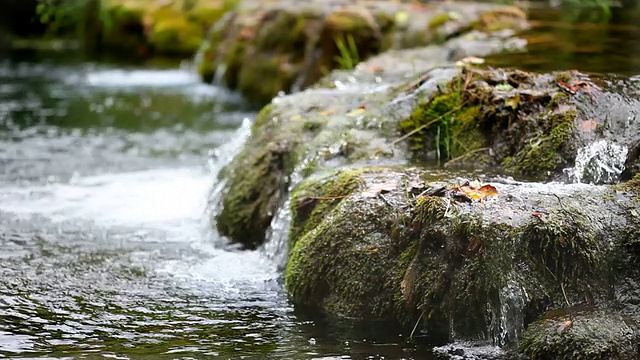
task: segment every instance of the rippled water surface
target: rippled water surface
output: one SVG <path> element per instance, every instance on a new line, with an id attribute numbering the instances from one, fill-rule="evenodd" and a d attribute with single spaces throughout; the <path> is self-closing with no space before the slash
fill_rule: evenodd
<path id="1" fill-rule="evenodd" d="M 115 358 L 119 359 L 238 358 L 336 359 L 341 358 L 424 358 L 430 355 L 405 342 L 407 335 L 384 325 L 329 321 L 294 312 L 283 291 L 281 275 L 263 251 L 241 252 L 229 247 L 210 230 L 206 203 L 220 165 L 240 146 L 249 126 L 242 119 L 253 116 L 238 96 L 218 87 L 200 84 L 191 71 L 178 69 L 155 69 L 53 61 L 41 56 L 37 62 L 0 59 L 0 358 Z"/>

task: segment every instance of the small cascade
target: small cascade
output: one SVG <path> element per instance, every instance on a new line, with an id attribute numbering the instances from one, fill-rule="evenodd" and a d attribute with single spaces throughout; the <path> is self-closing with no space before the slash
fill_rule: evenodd
<path id="1" fill-rule="evenodd" d="M 222 193 L 225 186 L 225 182 L 218 179 L 222 169 L 229 164 L 240 151 L 251 133 L 252 122 L 249 118 L 245 118 L 240 126 L 230 138 L 230 140 L 217 148 L 210 151 L 208 165 L 209 170 L 214 181 L 214 185 L 208 197 L 205 221 L 205 228 L 207 232 L 215 231 L 215 225 L 210 223 L 210 219 L 213 219 L 213 215 L 220 212 L 222 205 Z M 214 236 L 211 238 L 221 241 L 221 236 Z"/>
<path id="2" fill-rule="evenodd" d="M 288 196 L 286 201 L 278 210 L 272 220 L 268 230 L 267 230 L 265 243 L 260 249 L 266 257 L 273 261 L 276 266 L 281 270 L 286 266 L 288 255 L 288 240 L 292 218 L 291 207 L 291 198 Z M 293 190 L 303 179 L 302 172 L 308 166 L 310 159 L 307 159 L 299 164 L 294 170 L 290 176 L 288 191 L 289 195 Z"/>
<path id="3" fill-rule="evenodd" d="M 607 184 L 618 182 L 620 176 L 623 171 L 628 151 L 628 148 L 603 139 L 594 142 L 578 150 L 574 167 L 563 170 L 567 177 L 569 182 L 578 183 Z"/>
<path id="4" fill-rule="evenodd" d="M 505 345 L 519 340 L 524 330 L 524 309 L 528 300 L 528 296 L 526 292 L 516 281 L 511 280 L 498 292 L 498 304 L 491 312 L 492 317 L 490 330 L 493 344 L 501 347 Z"/>

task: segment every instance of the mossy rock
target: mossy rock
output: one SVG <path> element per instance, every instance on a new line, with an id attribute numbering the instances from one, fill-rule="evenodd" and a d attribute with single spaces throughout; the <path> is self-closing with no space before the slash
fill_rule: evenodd
<path id="1" fill-rule="evenodd" d="M 638 325 L 634 320 L 612 311 L 588 310 L 572 314 L 566 310 L 562 316 L 554 316 L 540 320 L 529 326 L 523 339 L 518 346 L 518 352 L 528 359 L 535 360 L 571 360 L 575 359 L 618 360 L 637 359 L 640 355 Z"/>
<path id="2" fill-rule="evenodd" d="M 472 30 L 471 24 L 480 20 L 482 14 L 502 8 L 494 5 L 480 4 L 470 4 L 440 3 L 422 11 L 416 11 L 413 4 L 385 1 L 362 3 L 340 0 L 330 3 L 319 1 L 302 4 L 291 0 L 272 2 L 249 0 L 241 3 L 229 22 L 224 26 L 216 26 L 210 35 L 217 40 L 210 42 L 210 47 L 215 49 L 211 67 L 202 68 L 225 69 L 224 82 L 233 89 L 238 89 L 252 100 L 264 103 L 282 91 L 286 93 L 310 87 L 332 70 L 353 67 L 359 62 L 384 50 L 422 46 L 435 42 L 441 42 Z M 292 72 L 280 73 L 285 79 L 270 73 L 275 85 L 237 88 L 242 73 L 256 66 L 265 67 L 259 61 L 276 58 L 286 60 L 285 64 Z M 456 20 L 438 24 L 434 14 L 446 14 Z M 202 72 L 210 78 L 210 70 Z M 349 46 L 339 46 L 340 41 Z M 519 21 L 525 23 L 524 16 Z"/>
<path id="3" fill-rule="evenodd" d="M 159 21 L 155 23 L 149 36 L 149 40 L 155 51 L 164 54 L 193 54 L 200 46 L 203 39 L 203 33 L 202 26 L 196 23 L 190 22 L 184 18 L 176 17 L 176 18 Z"/>
<path id="4" fill-rule="evenodd" d="M 287 144 L 273 141 L 263 148 L 255 158 L 247 158 L 238 165 L 234 174 L 234 181 L 228 189 L 228 193 L 223 200 L 224 210 L 217 215 L 216 220 L 218 229 L 222 235 L 228 236 L 239 241 L 247 248 L 255 248 L 264 241 L 264 230 L 268 227 L 275 212 L 280 205 L 287 188 L 287 175 L 290 171 L 291 161 Z"/>
<path id="5" fill-rule="evenodd" d="M 566 95 L 556 84 L 556 76 L 531 74 L 518 71 L 490 70 L 472 70 L 467 70 L 442 87 L 440 93 L 419 103 L 409 118 L 399 123 L 399 132 L 410 135 L 408 141 L 417 158 L 429 160 L 435 158 L 446 161 L 455 158 L 457 163 L 472 163 L 477 166 L 502 166 L 506 172 L 542 179 L 557 176 L 562 169 L 571 166 L 578 148 L 587 142 L 576 127 L 584 117 L 579 112 L 582 102 Z M 570 77 L 578 74 L 561 73 Z"/>
<path id="6" fill-rule="evenodd" d="M 576 304 L 587 301 L 608 306 L 614 299 L 610 286 L 621 287 L 620 283 L 612 282 L 618 267 L 615 257 L 626 245 L 625 236 L 609 232 L 600 223 L 613 215 L 615 222 L 627 222 L 618 210 L 632 204 L 633 198 L 624 197 L 605 205 L 591 195 L 612 195 L 612 189 L 593 187 L 586 191 L 557 184 L 556 191 L 566 193 L 560 201 L 545 188 L 525 185 L 496 185 L 501 190 L 497 198 L 487 198 L 483 204 L 463 204 L 449 197 L 447 189 L 454 186 L 450 183 L 423 183 L 438 196 L 419 195 L 425 188 L 416 191 L 409 186 L 427 175 L 415 170 L 404 171 L 377 168 L 336 174 L 308 180 L 293 193 L 293 222 L 290 241 L 291 256 L 285 274 L 286 285 L 294 304 L 318 309 L 329 314 L 374 319 L 394 319 L 409 326 L 419 323 L 419 328 L 438 340 L 450 340 L 453 333 L 459 339 L 490 339 L 500 345 L 518 342 L 527 324 L 534 321 L 549 308 L 562 309 L 567 303 Z M 529 206 L 544 207 L 548 212 L 533 217 Z M 502 317 L 508 318 L 509 327 L 499 321 Z"/>

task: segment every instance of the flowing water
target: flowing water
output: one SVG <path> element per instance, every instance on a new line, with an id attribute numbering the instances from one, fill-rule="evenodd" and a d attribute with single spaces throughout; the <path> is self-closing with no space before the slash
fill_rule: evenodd
<path id="1" fill-rule="evenodd" d="M 112 65 L 54 59 L 49 55 L 19 54 L 11 59 L 0 59 L 0 358 L 43 358 L 192 359 L 196 358 L 257 359 L 432 359 L 441 354 L 457 356 L 467 343 L 429 350 L 406 340 L 410 331 L 383 324 L 321 318 L 316 314 L 293 309 L 282 287 L 282 271 L 289 214 L 283 208 L 274 219 L 266 248 L 255 251 L 237 251 L 211 230 L 210 217 L 216 210 L 218 190 L 217 172 L 240 148 L 254 114 L 241 98 L 219 87 L 204 85 L 188 70 L 179 67 Z M 565 18 L 572 13 L 545 9 L 530 9 L 534 27 L 526 34 L 529 52 L 491 57 L 488 62 L 495 66 L 511 66 L 540 71 L 577 68 L 587 71 L 639 75 L 640 11 L 613 11 L 606 22 L 599 18 Z M 492 330 L 499 343 L 519 336 L 522 320 L 516 315 L 526 297 L 515 284 L 500 291 L 500 308 L 495 312 Z M 480 346 L 477 358 L 491 358 L 496 348 Z M 604 158 L 590 155 L 585 148 L 585 169 Z M 618 176 L 618 167 L 601 176 Z"/>
<path id="2" fill-rule="evenodd" d="M 23 59 L 0 60 L 0 358 L 83 358 L 152 359 L 233 358 L 331 359 L 346 358 L 425 358 L 429 354 L 405 342 L 406 335 L 387 326 L 374 326 L 346 321 L 328 321 L 311 314 L 295 313 L 282 288 L 279 248 L 263 251 L 237 251 L 210 230 L 208 196 L 217 187 L 216 172 L 239 148 L 250 124 L 242 119 L 254 117 L 238 96 L 218 87 L 201 84 L 189 70 L 107 65 L 51 60 L 41 54 L 36 62 Z"/>

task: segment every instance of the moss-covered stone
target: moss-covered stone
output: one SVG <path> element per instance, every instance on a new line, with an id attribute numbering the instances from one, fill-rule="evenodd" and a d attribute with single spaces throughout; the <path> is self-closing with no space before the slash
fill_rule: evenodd
<path id="1" fill-rule="evenodd" d="M 155 23 L 149 36 L 149 41 L 155 51 L 165 54 L 185 54 L 194 53 L 200 46 L 203 40 L 203 31 L 199 24 L 191 22 L 184 18 L 177 17 L 170 19 L 163 20 Z"/>
<path id="2" fill-rule="evenodd" d="M 232 9 L 237 1 L 231 0 L 179 0 L 168 2 L 160 2 L 140 0 L 103 0 L 101 20 L 104 22 L 103 41 L 106 46 L 113 49 L 137 50 L 139 55 L 145 55 L 153 52 L 158 54 L 188 56 L 192 55 L 202 43 L 209 28 L 221 18 L 224 14 Z"/>
<path id="3" fill-rule="evenodd" d="M 292 202 L 291 203 L 292 213 L 297 214 L 291 225 L 291 230 L 289 240 L 289 244 L 292 249 L 295 245 L 296 241 L 304 234 L 308 232 L 318 225 L 327 214 L 345 198 L 351 194 L 359 185 L 358 175 L 362 173 L 362 170 L 352 169 L 346 169 L 331 174 L 319 180 L 309 180 L 299 185 L 291 195 Z"/>
<path id="4" fill-rule="evenodd" d="M 617 297 L 611 287 L 623 288 L 620 282 L 613 281 L 620 261 L 614 255 L 628 248 L 625 238 L 602 227 L 600 221 L 615 214 L 619 206 L 632 204 L 633 199 L 624 198 L 608 203 L 607 214 L 593 214 L 592 209 L 603 207 L 598 199 L 572 195 L 560 200 L 547 192 L 550 188 L 525 190 L 520 186 L 502 186 L 497 199 L 488 199 L 486 204 L 462 204 L 448 196 L 418 196 L 405 186 L 418 175 L 413 169 L 405 172 L 378 169 L 370 171 L 340 174 L 308 180 L 294 194 L 291 257 L 285 273 L 286 285 L 295 304 L 318 308 L 328 313 L 364 318 L 395 319 L 412 327 L 416 324 L 433 339 L 490 339 L 500 345 L 514 343 L 522 337 L 526 326 L 533 322 L 517 352 L 536 359 L 564 358 L 566 348 L 571 347 L 576 354 L 611 354 L 612 344 L 620 343 L 630 349 L 628 340 L 637 338 L 637 324 L 621 321 L 620 313 L 614 312 L 604 317 L 583 316 L 573 307 L 582 303 L 610 307 Z M 560 346 L 547 335 L 556 335 L 560 319 L 548 327 L 545 319 L 534 323 L 548 309 L 561 309 L 573 321 L 577 337 Z M 549 209 L 548 213 L 531 216 L 529 204 Z M 598 334 L 596 329 L 611 323 L 616 324 L 609 333 Z M 331 203 L 323 204 L 313 196 L 327 193 Z M 384 193 L 370 193 L 381 184 L 386 184 Z M 593 187 L 594 191 L 610 194 L 612 190 Z M 525 205 L 508 199 L 524 198 Z M 618 213 L 613 221 L 625 221 Z M 598 350 L 600 340 L 607 346 Z M 572 327 L 562 336 L 571 336 Z M 389 183 L 397 184 L 395 189 L 388 188 Z M 565 186 L 562 191 L 575 191 Z M 427 185 L 437 189 L 439 184 Z M 352 185 L 354 190 L 343 190 Z"/>
<path id="5" fill-rule="evenodd" d="M 202 68 L 225 69 L 225 83 L 233 89 L 238 89 L 252 100 L 265 103 L 281 91 L 288 92 L 309 87 L 333 69 L 351 67 L 361 61 L 386 49 L 414 47 L 442 41 L 471 30 L 471 23 L 478 21 L 483 13 L 497 9 L 494 5 L 471 4 L 459 5 L 454 3 L 438 4 L 436 14 L 456 14 L 455 20 L 439 24 L 431 11 L 414 11 L 409 3 L 397 2 L 377 2 L 361 3 L 344 0 L 330 3 L 322 2 L 309 2 L 302 5 L 292 0 L 273 2 L 250 0 L 242 3 L 228 24 L 216 27 L 210 35 L 218 39 L 209 46 L 215 50 L 211 66 Z M 253 72 L 253 68 L 269 69 L 270 86 L 239 87 L 239 78 Z M 275 59 L 281 62 L 280 71 L 270 62 Z M 339 42 L 348 43 L 348 47 L 339 46 Z M 208 77 L 209 71 L 202 71 Z M 524 15 L 519 22 L 524 23 Z"/>
<path id="6" fill-rule="evenodd" d="M 270 142 L 254 157 L 248 158 L 236 167 L 236 171 L 233 175 L 235 181 L 231 184 L 223 201 L 224 210 L 216 217 L 218 229 L 222 235 L 228 236 L 239 241 L 249 248 L 255 248 L 264 241 L 264 230 L 268 227 L 275 212 L 280 205 L 287 188 L 286 178 L 290 171 L 291 161 L 287 144 L 280 142 Z"/>
<path id="7" fill-rule="evenodd" d="M 638 325 L 632 320 L 618 313 L 593 310 L 574 312 L 566 311 L 561 315 L 557 315 L 540 320 L 528 327 L 527 334 L 519 344 L 519 352 L 528 359 L 535 360 L 545 360 L 550 359 L 567 360 L 571 359 L 618 360 L 635 359 L 640 356 L 638 345 Z"/>
<path id="8" fill-rule="evenodd" d="M 557 80 L 554 76 L 529 74 L 520 71 L 466 70 L 441 88 L 441 92 L 419 103 L 409 118 L 399 123 L 398 131 L 409 136 L 408 141 L 415 154 L 419 158 L 448 160 L 454 158 L 459 162 L 471 162 L 475 165 L 501 165 L 507 172 L 541 178 L 553 177 L 560 170 L 571 165 L 581 141 L 576 126 L 579 118 L 578 103 L 564 94 L 556 84 Z M 490 157 L 490 152 L 477 150 L 490 148 L 494 154 Z"/>

